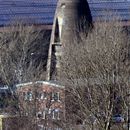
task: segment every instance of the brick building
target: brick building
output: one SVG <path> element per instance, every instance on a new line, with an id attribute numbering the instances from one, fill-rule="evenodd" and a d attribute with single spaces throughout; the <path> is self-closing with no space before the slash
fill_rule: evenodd
<path id="1" fill-rule="evenodd" d="M 3 31 L 2 27 L 7 27 L 7 30 L 5 28 L 4 31 L 9 31 L 8 30 L 8 26 L 10 26 L 12 22 L 16 21 L 18 19 L 22 20 L 27 23 L 25 24 L 31 25 L 35 25 L 36 29 L 41 28 L 39 29 L 48 30 L 49 32 L 48 36 L 51 37 L 50 42 L 48 42 L 47 51 L 48 49 L 48 55 L 47 80 L 51 80 L 51 73 L 54 69 L 58 69 L 59 65 L 58 61 L 60 57 L 61 53 L 62 50 L 60 49 L 62 45 L 70 42 L 73 34 L 75 34 L 71 31 L 77 29 L 74 27 L 74 23 L 77 22 L 81 21 L 84 16 L 88 22 L 96 22 L 99 18 L 103 20 L 101 21 L 112 18 L 108 16 L 107 17 L 105 12 L 109 12 L 108 11 L 116 13 L 121 17 L 122 25 L 125 26 L 129 26 L 130 24 L 130 15 L 129 11 L 130 5 L 130 1 L 128 0 L 97 0 L 45 0 L 19 0 L 21 1 L 13 0 L 1 0 L 0 3 L 0 30 L 2 30 Z M 52 57 L 55 57 L 55 61 L 52 60 Z M 70 30 L 71 27 L 72 30 Z M 53 68 L 51 67 L 54 66 Z"/>
<path id="2" fill-rule="evenodd" d="M 42 81 L 38 81 L 33 83 L 32 82 L 28 83 L 25 83 L 16 85 L 17 88 L 16 93 L 18 95 L 19 105 L 19 111 L 22 116 L 26 116 L 34 120 L 36 120 L 38 126 L 41 127 L 55 127 L 53 126 L 58 127 L 58 125 L 60 126 L 65 117 L 65 99 L 64 86 L 61 86 L 54 83 Z"/>

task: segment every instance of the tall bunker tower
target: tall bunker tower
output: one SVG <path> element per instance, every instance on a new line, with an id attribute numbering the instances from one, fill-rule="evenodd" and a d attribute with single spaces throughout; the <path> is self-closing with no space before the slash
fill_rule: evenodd
<path id="1" fill-rule="evenodd" d="M 47 80 L 50 80 L 54 69 L 56 73 L 58 71 L 59 66 L 60 68 L 59 59 L 62 55 L 62 46 L 68 44 L 72 43 L 74 39 L 81 30 L 82 32 L 84 24 L 86 24 L 86 26 L 90 27 L 92 23 L 92 19 L 89 7 L 87 0 L 59 0 L 57 4 L 57 7 L 54 19 L 53 27 L 52 32 L 50 45 L 48 57 L 47 72 Z"/>

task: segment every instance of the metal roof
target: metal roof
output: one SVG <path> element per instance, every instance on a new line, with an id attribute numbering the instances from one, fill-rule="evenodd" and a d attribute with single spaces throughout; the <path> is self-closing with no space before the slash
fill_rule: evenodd
<path id="1" fill-rule="evenodd" d="M 8 25 L 9 24 L 13 21 L 18 19 L 20 20 L 21 18 L 24 22 L 28 21 L 31 24 L 52 24 L 56 8 L 57 2 L 57 0 L 0 0 L 0 26 Z"/>
<path id="2" fill-rule="evenodd" d="M 115 16 L 116 15 L 121 18 L 122 21 L 129 21 L 130 19 L 130 0 L 88 0 L 89 5 L 91 12 L 92 18 L 93 16 L 93 21 L 96 21 L 98 19 L 104 20 L 105 19 L 110 19 L 109 14 L 112 15 L 113 12 Z M 107 17 L 106 15 L 107 13 Z M 109 12 L 111 13 L 108 13 Z"/>
<path id="3" fill-rule="evenodd" d="M 57 2 L 59 0 L 0 0 L 0 26 L 8 25 L 9 24 L 13 21 L 14 21 L 18 19 L 24 19 L 24 22 L 27 21 L 27 23 L 34 24 L 45 24 L 52 25 L 56 8 Z M 106 19 L 106 15 L 105 11 L 109 12 L 108 11 L 116 13 L 117 15 L 121 17 L 122 21 L 129 21 L 130 19 L 130 0 L 87 0 L 89 4 L 92 16 L 94 21 L 98 20 L 97 19 L 97 18 Z M 107 18 L 109 18 L 108 16 Z"/>

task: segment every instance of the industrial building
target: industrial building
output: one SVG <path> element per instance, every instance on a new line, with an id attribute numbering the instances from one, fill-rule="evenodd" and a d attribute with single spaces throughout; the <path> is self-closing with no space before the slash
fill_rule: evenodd
<path id="1" fill-rule="evenodd" d="M 62 46 L 66 45 L 73 41 L 73 39 L 82 29 L 82 21 L 85 21 L 88 26 L 87 27 L 92 27 L 94 22 L 103 22 L 104 20 L 111 21 L 111 14 L 121 17 L 120 18 L 122 26 L 130 27 L 130 0 L 74 0 L 0 0 L 0 31 L 6 28 L 8 32 L 8 26 L 15 25 L 15 21 L 22 20 L 24 24 L 29 25 L 27 26 L 34 25 L 37 29 L 48 30 L 49 32 L 50 41 L 48 44 L 48 51 L 46 71 L 47 71 L 46 80 L 49 82 L 53 80 L 58 80 L 58 70 L 60 66 L 59 60 L 62 55 Z M 29 102 L 33 100 L 30 85 L 31 84 L 18 84 L 19 88 L 17 89 L 22 95 L 20 99 L 25 107 Z M 50 83 L 49 85 L 45 85 L 47 82 L 42 82 L 39 91 L 42 92 L 37 98 L 37 100 L 46 100 L 45 93 L 51 93 L 55 91 L 63 92 L 59 89 L 57 90 L 56 83 L 55 85 Z M 37 117 L 44 118 L 45 114 L 45 111 L 38 110 L 37 113 Z M 58 111 L 52 111 L 51 115 L 52 119 L 55 119 L 55 113 L 59 121 L 59 117 Z M 39 108 L 45 109 L 44 103 L 41 103 Z M 58 102 L 58 108 L 65 105 Z M 25 112 L 25 116 L 29 114 Z M 49 89 L 53 87 L 53 90 Z M 54 108 L 56 110 L 60 110 L 55 108 Z M 40 116 L 42 112 L 42 117 Z M 36 87 L 39 88 L 39 86 Z M 57 102 L 56 105 L 57 107 Z"/>

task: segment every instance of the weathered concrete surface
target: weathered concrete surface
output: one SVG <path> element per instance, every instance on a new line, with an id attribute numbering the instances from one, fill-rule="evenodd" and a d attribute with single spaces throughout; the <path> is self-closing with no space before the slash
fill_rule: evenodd
<path id="1" fill-rule="evenodd" d="M 62 44 L 66 44 L 72 42 L 73 38 L 75 37 L 76 33 L 79 33 L 79 28 L 81 25 L 82 24 L 87 24 L 87 23 L 91 24 L 92 20 L 92 19 L 90 11 L 89 6 L 86 0 L 59 0 L 59 2 L 57 8 L 57 12 L 56 17 L 57 17 L 60 24 L 60 28 L 62 28 L 59 30 L 63 30 L 61 32 L 61 42 Z"/>
<path id="2" fill-rule="evenodd" d="M 70 43 L 72 44 L 79 39 L 79 34 L 81 30 L 82 32 L 82 27 L 84 26 L 88 27 L 87 26 L 91 25 L 92 21 L 92 18 L 90 12 L 89 6 L 87 1 L 85 0 L 59 0 L 59 2 L 58 2 L 55 16 L 54 21 L 52 33 L 51 37 L 51 41 L 49 51 L 48 57 L 47 72 L 47 80 L 50 80 L 53 74 L 52 70 L 56 70 L 56 74 L 57 73 L 59 69 L 58 67 L 60 67 L 58 59 L 60 59 L 61 53 L 61 52 L 56 53 L 56 46 L 60 46 L 57 44 L 60 44 L 61 48 L 67 44 L 68 46 Z M 58 25 L 57 27 L 57 23 L 58 21 Z M 56 33 L 58 32 L 59 34 Z"/>

